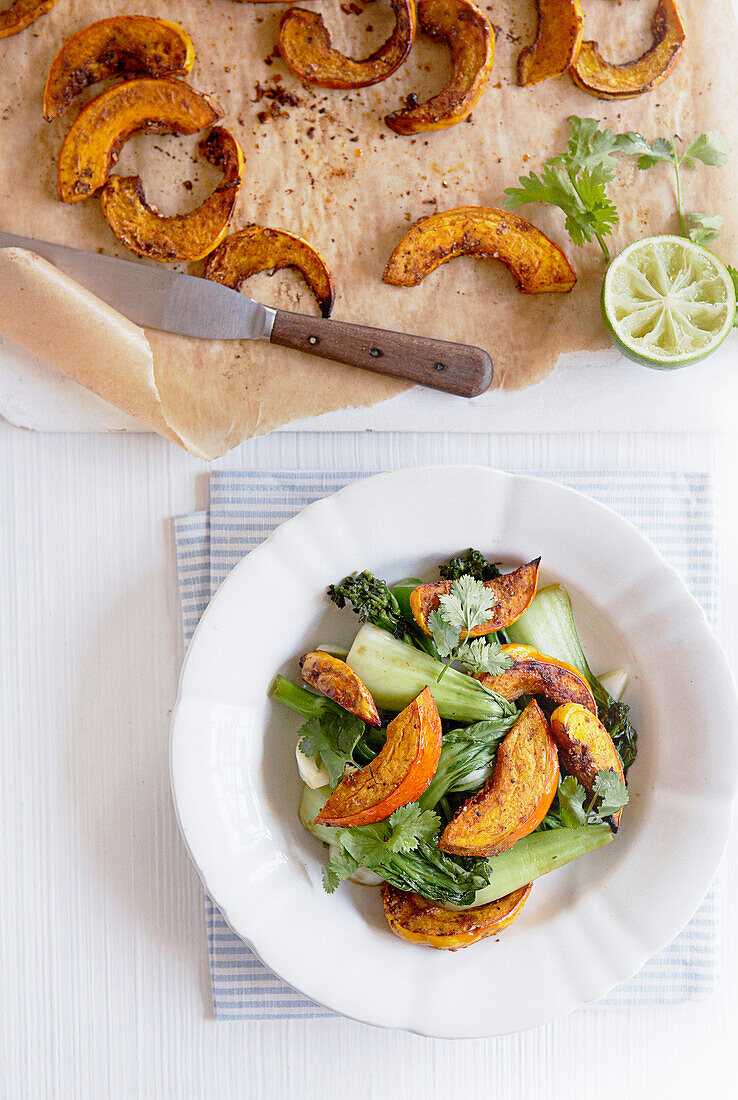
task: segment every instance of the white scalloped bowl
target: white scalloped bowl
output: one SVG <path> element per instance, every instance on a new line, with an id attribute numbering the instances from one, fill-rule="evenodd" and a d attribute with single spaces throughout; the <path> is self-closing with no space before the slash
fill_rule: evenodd
<path id="1" fill-rule="evenodd" d="M 507 1033 L 546 1022 L 604 995 L 613 985 L 630 977 L 687 923 L 713 881 L 728 834 L 736 777 L 737 700 L 730 669 L 701 609 L 676 573 L 637 529 L 603 506 L 559 484 L 484 468 L 459 466 L 402 470 L 362 480 L 303 510 L 242 561 L 219 589 L 197 629 L 182 672 L 172 731 L 172 783 L 182 832 L 205 884 L 229 922 L 278 976 L 319 1003 L 360 1021 L 442 1037 L 477 1037 Z M 632 672 L 628 698 L 640 736 L 640 753 L 629 777 L 631 797 L 617 841 L 536 883 L 521 917 L 499 937 L 454 954 L 419 948 L 392 936 L 383 919 L 379 890 L 347 884 L 331 897 L 320 886 L 324 850 L 297 822 L 300 785 L 293 758 L 299 719 L 268 699 L 276 672 L 298 679 L 296 656 L 323 640 L 349 641 L 357 625 L 354 616 L 327 606 L 325 586 L 350 572 L 365 567 L 390 580 L 427 573 L 440 559 L 473 545 L 511 566 L 542 554 L 544 583 L 559 580 L 570 590 L 591 662 L 600 671 L 624 665 Z"/>

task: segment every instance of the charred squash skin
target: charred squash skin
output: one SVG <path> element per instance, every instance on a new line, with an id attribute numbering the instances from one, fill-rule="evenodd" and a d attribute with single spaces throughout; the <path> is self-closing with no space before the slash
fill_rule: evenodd
<path id="1" fill-rule="evenodd" d="M 582 43 L 584 20 L 580 0 L 536 0 L 537 18 L 537 28 L 534 42 L 519 53 L 517 64 L 518 85 L 527 86 L 560 75 L 566 71 L 578 55 Z"/>
<path id="2" fill-rule="evenodd" d="M 502 209 L 466 206 L 430 215 L 417 221 L 395 247 L 386 266 L 382 281 L 391 285 L 408 287 L 417 286 L 435 269 L 458 256 L 470 255 L 499 260 L 511 271 L 519 290 L 527 294 L 569 292 L 576 283 L 576 275 L 562 250 L 534 225 L 517 215 Z"/>
<path id="3" fill-rule="evenodd" d="M 192 70 L 195 54 L 190 36 L 177 24 L 166 20 L 135 15 L 113 17 L 101 20 L 82 29 L 65 41 L 51 63 L 44 92 L 43 113 L 47 122 L 57 118 L 85 88 L 110 77 L 133 74 L 146 75 L 150 77 L 185 76 Z"/>
<path id="4" fill-rule="evenodd" d="M 409 942 L 437 949 L 455 951 L 469 946 L 504 930 L 517 918 L 533 886 L 529 884 L 494 902 L 458 912 L 449 911 L 417 894 L 399 890 L 385 882 L 382 888 L 382 898 L 386 920 L 393 933 Z"/>
<path id="5" fill-rule="evenodd" d="M 509 626 L 523 614 L 536 594 L 540 563 L 540 557 L 509 573 L 483 583 L 494 597 L 495 604 L 491 618 L 482 625 L 472 629 L 470 633 L 472 637 L 482 636 Z M 452 581 L 442 581 L 419 586 L 410 594 L 410 606 L 415 620 L 424 632 L 429 635 L 428 616 L 438 608 L 441 596 L 450 593 Z"/>
<path id="6" fill-rule="evenodd" d="M 102 210 L 115 236 L 135 254 L 163 262 L 194 262 L 203 258 L 213 251 L 225 237 L 244 178 L 244 157 L 240 145 L 230 133 L 221 127 L 214 127 L 199 144 L 199 152 L 214 166 L 222 168 L 224 177 L 211 196 L 190 213 L 168 217 L 161 215 L 156 208 L 147 203 L 142 181 L 139 176 L 127 177 L 111 176 L 101 191 Z"/>
<path id="7" fill-rule="evenodd" d="M 373 697 L 357 674 L 343 660 L 323 651 L 314 651 L 304 655 L 300 660 L 302 679 L 308 685 L 369 725 L 375 728 L 381 727 L 381 721 Z"/>
<path id="8" fill-rule="evenodd" d="M 330 317 L 335 299 L 335 290 L 330 268 L 320 253 L 305 240 L 287 231 L 253 225 L 230 236 L 209 256 L 205 270 L 205 277 L 219 282 L 237 291 L 247 279 L 261 271 L 274 271 L 289 267 L 297 269 L 316 298 L 322 317 Z"/>
<path id="9" fill-rule="evenodd" d="M 597 41 L 585 41 L 570 69 L 573 81 L 580 89 L 600 99 L 613 100 L 633 98 L 651 90 L 659 85 L 669 76 L 679 59 L 686 37 L 686 32 L 676 0 L 659 0 L 651 22 L 652 44 L 646 52 L 636 59 L 622 64 L 614 64 L 607 61 L 600 55 Z"/>
<path id="10" fill-rule="evenodd" d="M 49 12 L 55 6 L 56 0 L 15 0 L 8 9 L 0 12 L 0 39 L 18 34 L 38 19 Z"/>
<path id="11" fill-rule="evenodd" d="M 416 801 L 429 785 L 437 769 L 442 743 L 442 730 L 440 718 L 430 688 L 426 689 L 388 725 L 386 745 L 368 766 L 343 778 L 332 793 L 315 819 L 317 823 L 331 826 L 348 827 L 374 823 L 386 819 L 399 807 Z"/>
<path id="12" fill-rule="evenodd" d="M 466 119 L 472 112 L 483 94 L 493 67 L 495 50 L 495 31 L 486 16 L 471 0 L 420 0 L 417 10 L 419 30 L 433 40 L 445 42 L 450 46 L 452 55 L 452 77 L 443 90 L 424 103 L 386 115 L 386 123 L 397 134 L 405 135 L 448 128 Z"/>
<path id="13" fill-rule="evenodd" d="M 159 79 L 141 78 L 124 82 L 107 89 L 85 106 L 70 129 L 61 148 L 58 166 L 58 197 L 65 202 L 77 202 L 94 194 L 105 184 L 124 143 L 136 132 L 156 133 L 193 134 L 210 127 L 222 117 L 223 111 L 214 99 L 191 88 L 187 83 L 171 78 Z"/>
<path id="14" fill-rule="evenodd" d="M 551 717 L 551 733 L 557 745 L 562 764 L 568 773 L 576 778 L 589 795 L 593 794 L 595 780 L 598 772 L 612 770 L 624 782 L 624 771 L 617 751 L 609 733 L 594 714 L 582 706 L 572 703 L 556 708 Z M 613 815 L 615 829 L 619 826 L 622 810 Z"/>
<path id="15" fill-rule="evenodd" d="M 415 0 L 390 0 L 396 21 L 391 37 L 367 58 L 360 60 L 347 57 L 332 47 L 330 34 L 320 14 L 297 8 L 290 8 L 282 17 L 279 33 L 278 46 L 281 56 L 293 73 L 308 83 L 331 89 L 348 89 L 370 86 L 385 80 L 405 61 L 413 45 L 417 21 Z"/>
<path id="16" fill-rule="evenodd" d="M 484 674 L 479 677 L 484 686 L 512 702 L 523 695 L 542 695 L 560 704 L 576 703 L 596 716 L 597 706 L 590 687 L 574 667 L 540 653 L 531 647 L 519 644 L 501 645 L 501 653 L 513 660 L 512 666 L 496 676 Z"/>
<path id="17" fill-rule="evenodd" d="M 493 774 L 483 788 L 464 803 L 446 827 L 438 844 L 440 849 L 451 854 L 478 857 L 495 855 L 512 847 L 517 841 L 533 832 L 543 820 L 557 791 L 559 775 L 558 754 L 545 717 L 534 700 L 527 707 L 500 745 Z"/>

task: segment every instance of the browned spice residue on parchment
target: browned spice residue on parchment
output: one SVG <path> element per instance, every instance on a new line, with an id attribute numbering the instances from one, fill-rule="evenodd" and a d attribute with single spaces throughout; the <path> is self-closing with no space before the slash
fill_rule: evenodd
<path id="1" fill-rule="evenodd" d="M 649 138 L 676 133 L 688 139 L 709 128 L 722 129 L 738 153 L 738 123 L 732 109 L 738 41 L 730 0 L 681 0 L 688 40 L 676 70 L 663 85 L 642 97 L 624 102 L 601 102 L 576 89 L 566 76 L 524 89 L 515 85 L 515 64 L 520 46 L 532 41 L 535 19 L 533 0 L 501 0 L 486 8 L 498 31 L 493 77 L 469 124 L 407 138 L 389 132 L 382 118 L 417 96 L 421 101 L 439 90 L 450 72 L 449 49 L 419 37 L 407 63 L 381 85 L 349 92 L 308 87 L 291 74 L 274 49 L 283 6 L 211 0 L 180 0 L 175 9 L 163 0 L 149 0 L 145 14 L 177 19 L 193 37 L 197 61 L 188 82 L 222 102 L 225 126 L 234 132 L 246 152 L 246 179 L 232 227 L 256 223 L 304 235 L 329 260 L 337 290 L 334 318 L 482 345 L 495 359 L 496 386 L 514 390 L 544 379 L 563 352 L 607 346 L 597 303 L 604 265 L 596 244 L 579 250 L 568 241 L 560 211 L 536 205 L 519 210 L 564 248 L 579 277 L 572 294 L 527 296 L 516 291 L 512 275 L 501 264 L 468 257 L 450 261 L 412 289 L 386 286 L 380 279 L 388 256 L 410 223 L 430 212 L 467 204 L 502 206 L 505 188 L 565 147 L 568 114 L 597 118 L 616 131 L 637 130 Z M 328 409 L 373 404 L 403 389 L 403 384 L 257 342 L 208 343 L 149 332 L 161 402 L 217 449 L 225 450 L 247 436 Z M 91 89 L 52 125 L 41 119 L 41 100 L 46 71 L 62 40 L 96 18 L 139 12 L 140 0 L 65 0 L 25 32 L 3 41 L 0 71 L 0 228 L 130 258 L 108 229 L 96 199 L 66 206 L 56 200 L 55 164 L 61 140 L 81 104 L 101 89 Z M 196 157 L 196 139 L 138 136 L 125 146 L 116 171 L 141 174 L 149 199 L 168 215 L 197 205 L 219 177 Z M 677 230 L 672 182 L 667 166 L 640 173 L 627 161 L 609 189 L 622 214 L 612 251 L 640 235 Z M 620 62 L 644 51 L 654 2 L 613 5 L 612 0 L 588 0 L 586 37 L 597 38 L 605 56 Z M 338 50 L 365 57 L 385 39 L 394 23 L 388 3 L 378 0 L 370 5 L 323 3 L 320 9 Z M 733 170 L 702 168 L 684 175 L 686 209 L 722 214 L 727 223 L 716 250 L 727 259 L 738 257 L 738 213 L 732 197 Z M 314 314 L 316 305 L 296 274 L 287 272 L 250 279 L 243 291 L 271 305 Z"/>

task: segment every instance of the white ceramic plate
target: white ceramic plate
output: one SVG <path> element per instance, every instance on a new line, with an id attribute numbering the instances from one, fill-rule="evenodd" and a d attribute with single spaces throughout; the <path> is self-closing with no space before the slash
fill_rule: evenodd
<path id="1" fill-rule="evenodd" d="M 635 528 L 601 505 L 559 484 L 477 467 L 441 467 L 398 471 L 363 480 L 309 507 L 245 558 L 222 585 L 204 616 L 186 657 L 173 724 L 171 775 L 182 832 L 206 886 L 232 926 L 284 981 L 326 1006 L 361 1021 L 443 1037 L 489 1036 L 532 1027 L 600 997 L 670 941 L 692 916 L 714 877 L 727 838 L 736 779 L 737 700 L 730 670 L 701 610 L 675 572 Z M 542 554 L 543 583 L 560 580 L 572 595 L 587 650 L 596 671 L 625 665 L 632 672 L 628 697 L 640 736 L 640 753 L 629 777 L 631 798 L 616 842 L 537 882 L 521 917 L 498 938 L 452 954 L 415 947 L 393 936 L 384 922 L 378 890 L 347 884 L 328 897 L 320 884 L 324 850 L 297 822 L 300 785 L 293 756 L 299 719 L 268 699 L 269 686 L 278 671 L 298 681 L 297 656 L 321 641 L 350 641 L 357 619 L 328 605 L 325 586 L 355 570 L 367 567 L 390 581 L 406 575 L 428 575 L 438 560 L 472 545 L 513 566 Z"/>

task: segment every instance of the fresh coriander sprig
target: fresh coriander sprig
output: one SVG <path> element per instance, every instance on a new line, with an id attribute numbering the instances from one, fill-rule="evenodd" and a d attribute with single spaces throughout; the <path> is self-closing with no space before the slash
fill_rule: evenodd
<path id="1" fill-rule="evenodd" d="M 619 220 L 617 209 L 607 193 L 607 185 L 614 176 L 616 164 L 614 154 L 617 149 L 617 139 L 609 129 L 600 130 L 597 120 L 569 116 L 571 134 L 566 152 L 545 162 L 540 175 L 533 173 L 518 179 L 521 186 L 506 189 L 505 207 L 510 210 L 534 202 L 543 202 L 558 207 L 564 212 L 566 229 L 573 242 L 578 245 L 596 239 L 608 263 L 611 256 L 604 238 L 612 233 Z"/>
<path id="2" fill-rule="evenodd" d="M 675 135 L 673 139 L 657 138 L 650 143 L 636 131 L 618 135 L 615 147 L 620 154 L 637 157 L 638 168 L 644 170 L 649 169 L 658 164 L 666 162 L 674 166 L 677 206 L 682 235 L 701 245 L 717 238 L 724 220 L 718 215 L 706 215 L 695 213 L 685 216 L 683 207 L 681 169 L 695 169 L 698 162 L 711 167 L 721 167 L 726 163 L 731 151 L 729 144 L 720 131 L 712 130 L 699 135 L 680 155 L 678 143 L 680 139 Z M 691 222 L 691 229 L 686 225 Z"/>
<path id="3" fill-rule="evenodd" d="M 599 822 L 621 810 L 629 801 L 626 783 L 612 770 L 601 770 L 596 775 L 592 793 L 588 802 L 586 791 L 573 776 L 568 776 L 561 780 L 557 793 L 560 819 L 563 826 L 570 827 Z"/>
<path id="4" fill-rule="evenodd" d="M 499 643 L 486 637 L 470 637 L 472 630 L 485 624 L 493 613 L 496 602 L 494 594 L 484 583 L 468 575 L 462 575 L 451 582 L 450 593 L 440 596 L 438 608 L 428 615 L 428 625 L 440 656 L 445 662 L 444 668 L 438 675 L 439 682 L 452 661 L 457 660 L 474 674 L 489 673 L 495 676 L 511 665 L 511 661 L 502 654 Z"/>

